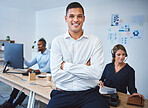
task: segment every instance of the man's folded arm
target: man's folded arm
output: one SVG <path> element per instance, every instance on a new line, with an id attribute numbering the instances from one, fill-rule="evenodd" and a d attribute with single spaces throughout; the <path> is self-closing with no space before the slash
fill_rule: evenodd
<path id="1" fill-rule="evenodd" d="M 76 78 L 75 75 L 71 73 L 67 73 L 67 72 L 61 69 L 61 63 L 63 62 L 62 58 L 63 59 L 61 52 L 59 48 L 60 48 L 57 43 L 58 42 L 54 42 L 53 40 L 52 44 L 51 53 L 50 59 L 51 58 L 50 64 L 51 72 L 53 80 L 53 81 L 61 83 L 66 82 L 72 81 L 77 79 Z"/>
<path id="2" fill-rule="evenodd" d="M 90 79 L 100 79 L 101 75 L 103 71 L 104 65 L 104 56 L 102 46 L 101 41 L 98 41 L 95 46 L 95 48 L 92 55 L 90 59 L 90 66 L 89 66 L 86 64 L 74 64 L 69 62 L 65 62 L 63 67 L 63 71 L 64 70 L 68 73 L 74 74 L 75 75 L 79 77 L 79 78 Z"/>

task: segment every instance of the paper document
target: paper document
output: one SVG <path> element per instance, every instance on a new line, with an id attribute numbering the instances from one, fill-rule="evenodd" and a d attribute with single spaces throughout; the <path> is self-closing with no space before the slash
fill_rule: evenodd
<path id="1" fill-rule="evenodd" d="M 102 94 L 111 94 L 116 93 L 116 89 L 114 88 L 112 88 L 104 86 L 105 87 L 100 87 L 99 92 Z"/>

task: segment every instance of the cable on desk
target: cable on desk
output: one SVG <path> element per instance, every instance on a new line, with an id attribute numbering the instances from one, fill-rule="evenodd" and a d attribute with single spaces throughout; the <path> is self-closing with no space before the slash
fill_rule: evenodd
<path id="1" fill-rule="evenodd" d="M 25 80 L 19 76 L 16 76 L 14 73 L 13 77 L 14 76 L 21 79 L 21 80 Z"/>
<path id="2" fill-rule="evenodd" d="M 43 87 L 51 87 L 51 85 L 43 86 L 45 85 L 37 84 L 37 83 L 35 84 Z"/>
<path id="3" fill-rule="evenodd" d="M 38 85 L 42 87 L 49 87 L 53 89 L 54 89 L 56 88 L 52 87 L 52 85 L 43 86 L 43 85 L 35 83 L 37 84 L 35 85 Z M 55 84 L 54 83 L 54 85 L 55 85 Z"/>
<path id="4" fill-rule="evenodd" d="M 22 80 L 26 80 L 24 79 L 19 76 L 17 76 L 14 74 L 5 73 L 12 76 L 14 76 L 21 79 Z"/>

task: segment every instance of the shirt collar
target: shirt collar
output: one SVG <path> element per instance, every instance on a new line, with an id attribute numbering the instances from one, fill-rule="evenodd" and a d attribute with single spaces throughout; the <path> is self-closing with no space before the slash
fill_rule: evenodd
<path id="1" fill-rule="evenodd" d="M 64 36 L 65 39 L 71 38 L 71 37 L 68 31 L 67 31 L 65 35 Z M 83 29 L 83 35 L 78 39 L 84 38 L 88 38 L 88 37 L 87 33 L 86 35 Z"/>
<path id="2" fill-rule="evenodd" d="M 44 55 L 46 55 L 48 52 L 47 47 L 43 54 Z M 38 53 L 42 54 L 41 51 Z"/>

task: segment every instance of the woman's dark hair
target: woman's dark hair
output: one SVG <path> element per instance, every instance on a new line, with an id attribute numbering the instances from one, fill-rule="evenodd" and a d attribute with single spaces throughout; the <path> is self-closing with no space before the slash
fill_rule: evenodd
<path id="1" fill-rule="evenodd" d="M 77 2 L 73 2 L 69 4 L 66 9 L 66 16 L 67 14 L 69 9 L 74 8 L 81 8 L 83 12 L 83 16 L 84 14 L 84 10 L 81 4 Z"/>
<path id="2" fill-rule="evenodd" d="M 122 44 L 118 44 L 114 46 L 114 49 L 113 47 L 111 54 L 112 52 L 112 62 L 115 62 L 115 55 L 118 50 L 123 50 L 125 53 L 127 58 L 127 53 L 125 48 Z"/>

